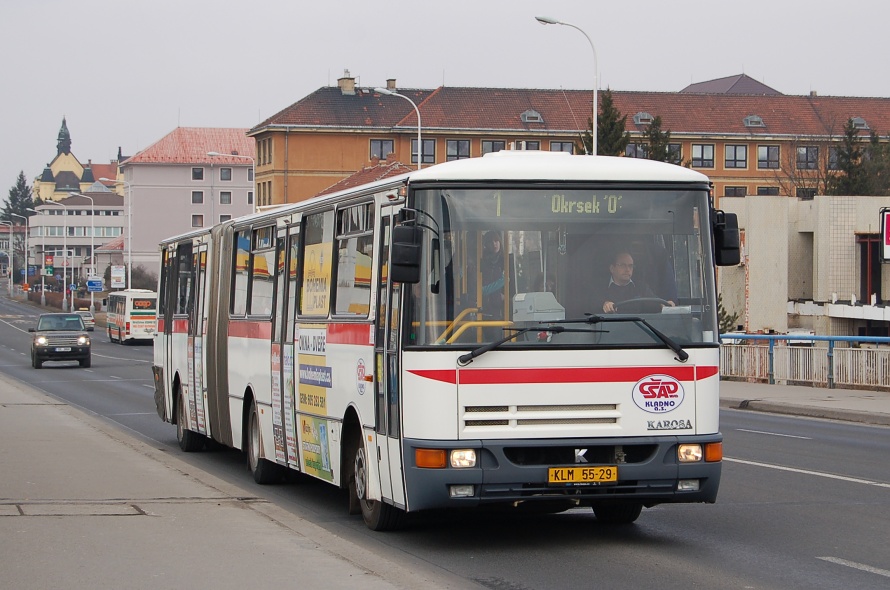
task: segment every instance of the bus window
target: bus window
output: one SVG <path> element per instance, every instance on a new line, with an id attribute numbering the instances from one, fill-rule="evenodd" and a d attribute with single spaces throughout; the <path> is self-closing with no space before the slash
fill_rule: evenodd
<path id="1" fill-rule="evenodd" d="M 344 208 L 339 211 L 338 236 L 338 253 L 337 286 L 335 302 L 335 314 L 354 315 L 367 316 L 370 310 L 370 299 L 371 269 L 373 250 L 373 204 L 367 203 Z"/>
<path id="2" fill-rule="evenodd" d="M 235 233 L 234 261 L 232 307 L 231 311 L 233 315 L 245 315 L 247 311 L 248 268 L 250 253 L 250 238 L 248 230 L 244 230 Z"/>
<path id="3" fill-rule="evenodd" d="M 334 218 L 333 210 L 305 216 L 302 261 L 302 286 L 300 302 L 300 311 L 301 315 L 320 316 L 327 316 L 330 308 L 330 300 L 332 269 Z"/>

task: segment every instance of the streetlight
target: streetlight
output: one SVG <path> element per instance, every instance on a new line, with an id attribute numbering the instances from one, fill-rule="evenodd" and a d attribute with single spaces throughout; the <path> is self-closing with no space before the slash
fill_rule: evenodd
<path id="1" fill-rule="evenodd" d="M 590 37 L 580 27 L 545 16 L 536 16 L 535 18 L 539 23 L 547 25 L 552 24 L 556 24 L 570 27 L 575 29 L 582 33 L 588 41 L 593 52 L 594 62 L 594 78 L 593 95 L 592 118 L 592 155 L 597 155 L 597 136 L 598 132 L 597 121 L 598 114 L 597 103 L 597 85 L 598 63 L 596 49 Z"/>
<path id="2" fill-rule="evenodd" d="M 95 249 L 94 245 L 95 227 L 94 223 L 95 215 L 94 201 L 92 197 L 84 194 L 73 192 L 69 192 L 69 196 L 79 196 L 90 200 L 91 204 L 91 239 L 90 262 L 90 272 L 93 277 L 95 276 Z M 90 289 L 90 310 L 94 311 L 94 292 Z M 90 275 L 86 278 L 89 279 Z"/>
<path id="3" fill-rule="evenodd" d="M 417 131 L 418 151 L 417 156 L 418 160 L 417 162 L 418 170 L 421 170 L 422 160 L 422 152 L 421 125 L 421 119 L 419 109 L 413 100 L 406 96 L 381 87 L 378 87 L 373 90 L 381 94 L 393 96 L 397 96 L 406 100 L 413 106 L 418 120 Z"/>
<path id="4" fill-rule="evenodd" d="M 130 182 L 123 180 L 112 179 L 101 177 L 99 180 L 103 182 L 111 182 L 117 184 L 119 183 L 124 184 L 127 192 L 127 207 L 128 227 L 126 243 L 127 243 L 127 282 L 126 289 L 132 289 L 132 186 Z"/>
<path id="5" fill-rule="evenodd" d="M 29 262 L 30 251 L 29 246 L 29 217 L 10 212 L 11 216 L 22 218 L 25 222 L 25 228 L 26 228 L 24 245 L 25 249 L 24 262 L 24 266 L 25 270 L 23 283 L 29 282 L 28 281 L 30 267 Z"/>
<path id="6" fill-rule="evenodd" d="M 0 221 L 0 224 L 8 225 L 9 229 L 9 247 L 7 255 L 8 257 L 8 266 L 9 290 L 9 297 L 13 298 L 13 277 L 14 273 L 13 248 L 13 223 L 10 221 Z"/>
<path id="7" fill-rule="evenodd" d="M 227 154 L 210 150 L 206 155 L 210 157 L 232 157 L 236 158 L 249 159 L 251 162 L 252 179 L 254 184 L 253 186 L 254 202 L 254 210 L 256 210 L 258 202 L 257 200 L 256 181 L 256 176 L 255 169 L 256 165 L 254 157 L 246 155 L 234 154 Z M 215 223 L 211 218 L 211 226 Z"/>
<path id="8" fill-rule="evenodd" d="M 65 272 L 67 264 L 67 256 L 68 252 L 67 247 L 67 206 L 57 201 L 47 200 L 43 205 L 56 205 L 64 208 L 63 217 L 64 217 L 63 226 L 63 272 L 62 274 L 63 290 L 62 311 L 69 311 L 67 297 L 64 297 L 67 287 Z M 72 268 L 72 283 L 74 277 Z M 72 292 L 72 307 L 73 305 L 73 290 Z"/>
<path id="9" fill-rule="evenodd" d="M 45 270 L 46 264 L 45 252 L 46 250 L 45 244 L 46 230 L 46 224 L 41 224 L 41 234 L 42 240 L 41 253 L 43 260 L 41 267 L 41 305 L 46 306 L 45 289 L 45 278 L 46 274 Z M 32 208 L 27 208 L 27 211 L 31 211 L 42 216 L 43 213 Z"/>

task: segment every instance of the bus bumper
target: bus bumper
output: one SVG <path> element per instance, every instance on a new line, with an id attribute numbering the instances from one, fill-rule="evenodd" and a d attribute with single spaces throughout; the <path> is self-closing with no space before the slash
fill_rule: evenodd
<path id="1" fill-rule="evenodd" d="M 722 443 L 722 434 L 712 435 L 657 437 L 626 437 L 593 439 L 461 441 L 404 440 L 404 470 L 408 511 L 449 508 L 564 502 L 568 506 L 589 506 L 607 501 L 630 501 L 652 506 L 662 503 L 712 503 L 716 501 L 722 466 L 722 461 L 679 463 L 677 449 L 682 444 Z M 560 484 L 548 482 L 549 469 L 553 467 L 586 467 L 608 465 L 617 467 L 617 481 L 597 484 Z M 418 467 L 415 460 L 418 449 L 445 449 L 447 457 L 453 449 L 475 449 L 477 458 L 476 467 L 431 469 Z"/>

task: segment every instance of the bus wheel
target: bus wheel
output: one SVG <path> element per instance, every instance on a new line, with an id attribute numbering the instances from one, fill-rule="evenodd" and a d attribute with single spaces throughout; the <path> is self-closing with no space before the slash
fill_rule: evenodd
<path id="1" fill-rule="evenodd" d="M 350 498 L 357 499 L 366 526 L 372 530 L 377 531 L 395 530 L 401 527 L 405 515 L 403 511 L 381 501 L 367 499 L 368 489 L 368 478 L 367 457 L 365 446 L 360 437 L 354 449 L 354 465 L 350 483 Z"/>
<path id="2" fill-rule="evenodd" d="M 275 483 L 281 480 L 284 472 L 280 466 L 261 457 L 260 427 L 256 402 L 254 401 L 251 406 L 248 418 L 247 447 L 247 458 L 248 468 L 252 474 L 256 483 L 263 485 Z"/>
<path id="3" fill-rule="evenodd" d="M 637 502 L 622 502 L 618 503 L 597 504 L 593 506 L 593 511 L 598 521 L 607 524 L 630 524 L 636 521 L 640 515 L 642 510 L 642 504 Z"/>
<path id="4" fill-rule="evenodd" d="M 194 452 L 199 451 L 203 448 L 205 441 L 205 437 L 193 431 L 187 429 L 185 425 L 187 421 L 185 406 L 185 402 L 182 395 L 177 390 L 176 401 L 176 412 L 177 418 L 176 427 L 177 441 L 182 451 L 187 452 Z"/>

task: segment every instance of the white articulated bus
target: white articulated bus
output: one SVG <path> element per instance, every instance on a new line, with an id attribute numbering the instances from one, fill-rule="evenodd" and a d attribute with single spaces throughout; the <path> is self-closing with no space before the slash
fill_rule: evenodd
<path id="1" fill-rule="evenodd" d="M 106 318 L 108 341 L 124 344 L 133 341 L 151 341 L 155 336 L 157 328 L 157 293 L 146 289 L 127 289 L 110 293 L 108 299 Z"/>
<path id="2" fill-rule="evenodd" d="M 722 439 L 718 423 L 718 332 L 714 265 L 739 263 L 736 217 L 714 209 L 707 177 L 686 168 L 644 160 L 538 152 L 501 152 L 460 160 L 223 223 L 163 241 L 159 291 L 159 334 L 155 348 L 156 405 L 162 419 L 176 424 L 182 450 L 199 451 L 208 438 L 245 451 L 249 467 L 258 483 L 274 482 L 289 468 L 349 489 L 349 508 L 376 531 L 397 527 L 407 511 L 501 505 L 556 510 L 590 506 L 599 520 L 632 523 L 644 508 L 663 503 L 715 502 L 721 473 Z M 610 282 L 627 287 L 617 268 L 633 281 L 634 296 L 617 302 Z"/>

